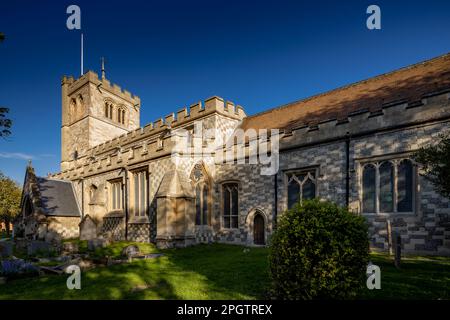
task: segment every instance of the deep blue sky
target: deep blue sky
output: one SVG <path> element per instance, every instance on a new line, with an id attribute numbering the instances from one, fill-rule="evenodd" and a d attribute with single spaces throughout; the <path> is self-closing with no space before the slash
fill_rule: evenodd
<path id="1" fill-rule="evenodd" d="M 79 31 L 69 31 L 66 27 L 66 7 L 71 4 L 80 5 L 82 12 L 82 30 L 85 36 L 85 69 L 99 70 L 101 55 L 106 57 L 107 78 L 142 98 L 141 125 L 215 94 L 242 105 L 249 115 L 340 86 L 446 53 L 450 51 L 450 1 L 272 1 L 166 1 L 157 2 L 128 0 L 124 1 L 13 1 L 3 2 L 0 8 L 0 29 L 8 38 L 0 46 L 0 105 L 9 107 L 14 124 L 12 137 L 0 141 L 0 170 L 22 183 L 27 158 L 32 158 L 38 175 L 59 171 L 61 110 L 60 80 L 62 75 L 79 75 Z M 380 5 L 382 12 L 382 31 L 369 31 L 366 27 L 366 7 L 371 4 Z"/>

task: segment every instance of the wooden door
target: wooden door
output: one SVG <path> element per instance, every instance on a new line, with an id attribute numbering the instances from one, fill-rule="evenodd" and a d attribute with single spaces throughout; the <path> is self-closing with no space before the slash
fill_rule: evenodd
<path id="1" fill-rule="evenodd" d="M 257 214 L 254 219 L 254 244 L 260 245 L 264 245 L 265 243 L 264 219 L 263 218 L 260 214 Z"/>

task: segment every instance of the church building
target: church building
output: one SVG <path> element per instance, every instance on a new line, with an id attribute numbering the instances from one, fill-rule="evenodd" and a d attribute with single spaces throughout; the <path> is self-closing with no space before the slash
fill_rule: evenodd
<path id="1" fill-rule="evenodd" d="M 400 234 L 404 253 L 450 255 L 450 200 L 439 194 L 412 156 L 419 148 L 435 142 L 450 129 L 450 53 L 430 60 L 252 115 L 246 115 L 242 106 L 215 96 L 194 104 L 141 127 L 140 119 L 141 103 L 140 98 L 108 81 L 103 71 L 101 77 L 90 70 L 79 78 L 62 77 L 61 170 L 44 178 L 36 176 L 31 164 L 27 167 L 22 200 L 22 211 L 15 224 L 15 233 L 34 239 L 70 238 L 79 236 L 80 223 L 88 219 L 94 221 L 99 237 L 153 243 L 160 247 L 181 247 L 202 243 L 220 242 L 247 245 L 267 245 L 279 217 L 287 209 L 304 199 L 317 198 L 333 202 L 367 218 L 371 247 L 376 250 L 388 250 L 392 245 L 392 232 Z"/>

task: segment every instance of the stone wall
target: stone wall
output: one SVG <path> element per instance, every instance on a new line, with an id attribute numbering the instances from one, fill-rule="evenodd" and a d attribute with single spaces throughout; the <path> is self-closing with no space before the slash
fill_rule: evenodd
<path id="1" fill-rule="evenodd" d="M 245 115 L 243 109 L 216 97 L 192 105 L 164 118 L 105 142 L 109 129 L 98 122 L 92 121 L 98 145 L 89 147 L 84 158 L 78 162 L 74 161 L 71 168 L 54 176 L 58 178 L 72 180 L 79 200 L 83 199 L 84 212 L 103 220 L 103 232 L 112 232 L 118 239 L 125 235 L 125 217 L 110 216 L 108 181 L 128 174 L 126 190 L 131 190 L 130 180 L 133 170 L 145 168 L 148 172 L 148 216 L 136 218 L 130 213 L 127 227 L 129 240 L 148 242 L 155 241 L 156 235 L 157 202 L 155 197 L 165 174 L 172 170 L 179 170 L 189 177 L 196 163 L 202 163 L 211 181 L 211 226 L 195 226 L 195 241 L 200 242 L 216 241 L 252 245 L 253 241 L 253 219 L 257 213 L 264 217 L 266 242 L 270 239 L 277 215 L 280 216 L 287 207 L 287 174 L 299 170 L 308 170 L 315 173 L 316 197 L 334 202 L 344 207 L 347 203 L 346 176 L 347 140 L 349 144 L 349 208 L 356 214 L 361 214 L 361 176 L 363 163 L 383 159 L 410 158 L 413 152 L 422 146 L 437 140 L 438 135 L 448 130 L 450 115 L 449 93 L 433 94 L 413 103 L 401 101 L 380 106 L 379 110 L 362 110 L 350 115 L 345 119 L 331 119 L 313 124 L 309 123 L 301 124 L 283 132 L 280 142 L 279 169 L 275 176 L 262 175 L 260 165 L 215 163 L 214 155 L 190 153 L 173 155 L 173 137 L 179 129 L 190 127 L 196 121 L 200 121 L 203 129 L 215 129 L 229 138 Z M 370 237 L 372 248 L 386 251 L 389 247 L 388 225 L 401 234 L 404 252 L 434 254 L 450 254 L 450 207 L 449 200 L 437 194 L 428 180 L 421 176 L 418 167 L 416 178 L 416 207 L 412 214 L 364 214 L 370 226 Z M 238 229 L 223 229 L 222 198 L 222 184 L 231 181 L 238 183 L 239 192 Z M 94 199 L 90 198 L 89 188 L 94 185 L 97 189 Z M 204 151 L 216 137 L 202 143 Z M 103 82 L 109 89 L 114 90 L 109 83 Z M 129 208 L 132 197 L 129 192 L 128 197 Z M 131 126 L 139 125 L 132 121 Z"/>
<path id="2" fill-rule="evenodd" d="M 119 126 L 115 124 L 111 124 L 102 119 L 94 118 L 91 117 L 89 120 L 89 143 L 90 143 L 89 147 L 93 146 L 98 145 L 115 137 L 117 137 L 128 132 L 128 130 Z M 88 148 L 83 149 L 87 150 Z"/>
<path id="3" fill-rule="evenodd" d="M 253 244 L 249 242 L 249 231 L 248 216 L 253 210 L 258 209 L 265 217 L 268 222 L 269 233 L 271 231 L 274 209 L 274 180 L 273 176 L 260 175 L 260 168 L 258 165 L 240 164 L 224 164 L 222 165 L 217 165 L 216 170 L 214 193 L 213 227 L 215 232 L 215 239 L 220 242 L 236 243 L 243 244 Z M 222 184 L 228 182 L 238 182 L 239 197 L 238 206 L 239 206 L 238 229 L 226 229 L 222 228 Z"/>
<path id="4" fill-rule="evenodd" d="M 381 250 L 388 250 L 391 243 L 388 231 L 388 220 L 391 225 L 392 230 L 401 234 L 403 251 L 408 252 L 444 255 L 450 254 L 450 200 L 437 193 L 433 185 L 418 170 L 416 177 L 416 207 L 414 213 L 378 214 L 380 215 L 364 214 L 370 225 L 369 231 L 372 247 Z M 351 201 L 360 213 L 361 203 L 361 183 L 359 179 L 362 173 L 361 164 L 380 158 L 386 159 L 405 158 L 411 158 L 413 152 L 424 146 L 436 141 L 439 135 L 450 130 L 447 122 L 439 122 L 438 123 L 422 125 L 411 128 L 386 132 L 369 137 L 360 138 L 352 142 L 352 148 L 353 168 L 356 172 L 352 177 L 352 186 Z"/>
<path id="5" fill-rule="evenodd" d="M 387 230 L 388 220 L 391 225 L 392 231 L 401 233 L 403 251 L 407 253 L 416 253 L 446 255 L 450 254 L 450 200 L 438 194 L 431 183 L 417 170 L 414 186 L 418 190 L 413 201 L 417 204 L 413 213 L 407 214 L 400 213 L 382 214 L 364 214 L 370 226 L 369 233 L 372 248 L 380 250 L 388 250 L 390 241 Z M 286 172 L 293 170 L 313 170 L 317 173 L 316 196 L 336 203 L 342 206 L 346 205 L 346 138 L 333 141 L 289 148 L 289 144 L 284 143 L 280 156 L 280 166 L 277 175 L 277 186 L 278 216 L 287 208 L 287 187 Z M 378 159 L 412 158 L 412 153 L 423 146 L 438 140 L 439 135 L 449 131 L 448 122 L 438 120 L 418 125 L 377 132 L 352 138 L 350 134 L 349 156 L 350 160 L 350 180 L 349 201 L 350 209 L 357 214 L 361 214 L 361 195 L 362 191 L 361 180 L 361 164 Z M 268 222 L 271 226 L 275 202 L 273 190 L 274 186 L 273 177 L 261 176 L 256 165 L 220 165 L 216 170 L 216 191 L 215 216 L 221 218 L 220 181 L 233 180 L 239 182 L 239 228 L 234 230 L 219 229 L 216 235 L 218 241 L 237 243 L 249 243 L 248 223 L 245 218 L 254 207 L 258 207 L 269 216 Z M 382 125 L 381 119 L 370 119 L 376 122 Z M 320 131 L 314 133 L 320 136 Z"/>
<path id="6" fill-rule="evenodd" d="M 51 234 L 53 233 L 59 235 L 62 239 L 66 239 L 75 238 L 79 236 L 79 225 L 80 221 L 81 221 L 79 217 L 47 217 L 47 233 Z"/>

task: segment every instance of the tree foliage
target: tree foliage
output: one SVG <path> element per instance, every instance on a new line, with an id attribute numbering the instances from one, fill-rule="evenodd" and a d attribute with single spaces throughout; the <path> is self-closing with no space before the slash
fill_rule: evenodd
<path id="1" fill-rule="evenodd" d="M 331 299 L 344 299 L 356 297 L 365 284 L 366 271 L 369 255 L 368 227 L 364 218 L 351 213 L 347 210 L 329 202 L 322 202 L 316 199 L 307 201 L 297 205 L 283 214 L 271 239 L 269 261 L 272 284 L 272 294 L 274 298 L 292 300 Z"/>
<path id="2" fill-rule="evenodd" d="M 440 141 L 436 144 L 434 144 L 423 147 L 417 151 L 414 157 L 415 161 L 422 165 L 425 173 L 425 177 L 433 183 L 436 189 L 436 191 L 446 197 L 450 197 L 450 134 L 440 135 Z"/>
<path id="3" fill-rule="evenodd" d="M 9 112 L 9 109 L 4 107 L 0 107 L 0 137 L 2 137 L 9 136 L 11 133 L 10 129 L 12 125 L 12 121 L 5 115 Z M 0 32 L 0 42 L 4 42 L 5 37 L 4 33 Z"/>
<path id="4" fill-rule="evenodd" d="M 7 119 L 7 114 L 9 111 L 9 109 L 4 107 L 0 107 L 0 137 L 5 137 L 10 135 L 11 133 L 10 129 L 12 125 L 12 121 L 8 118 Z"/>
<path id="5" fill-rule="evenodd" d="M 20 209 L 21 189 L 17 183 L 11 179 L 0 172 L 0 222 L 4 222 L 8 227 L 9 224 L 18 213 Z M 9 229 L 7 226 L 7 233 L 9 233 Z"/>

